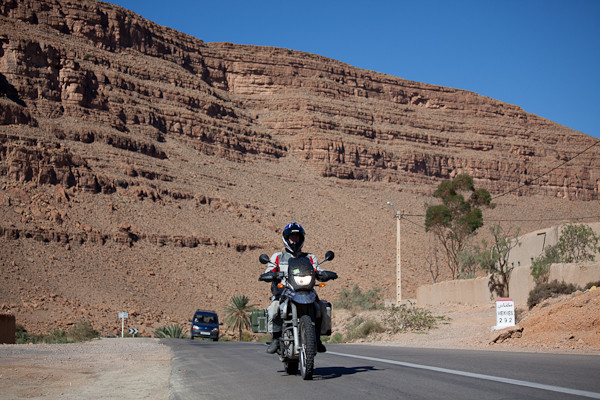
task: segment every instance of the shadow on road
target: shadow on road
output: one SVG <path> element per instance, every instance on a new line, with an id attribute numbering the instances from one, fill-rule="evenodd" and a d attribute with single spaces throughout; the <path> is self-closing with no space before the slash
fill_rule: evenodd
<path id="1" fill-rule="evenodd" d="M 350 375 L 358 373 L 380 370 L 372 366 L 360 366 L 358 367 L 337 367 L 315 368 L 314 371 L 313 376 L 315 380 L 321 380 L 338 378 L 345 375 Z"/>

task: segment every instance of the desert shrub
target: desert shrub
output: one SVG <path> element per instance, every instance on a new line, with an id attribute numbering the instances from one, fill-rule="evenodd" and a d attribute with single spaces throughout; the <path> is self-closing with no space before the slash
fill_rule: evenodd
<path id="1" fill-rule="evenodd" d="M 154 332 L 155 337 L 160 338 L 185 338 L 186 336 L 181 326 L 175 324 L 167 326 L 163 327 L 156 328 Z"/>
<path id="2" fill-rule="evenodd" d="M 43 337 L 43 342 L 46 343 L 52 344 L 69 343 L 70 341 L 68 337 L 67 332 L 64 330 L 52 330 L 49 334 Z"/>
<path id="3" fill-rule="evenodd" d="M 344 341 L 343 336 L 340 332 L 338 332 L 333 335 L 329 337 L 322 337 L 322 341 L 332 343 L 341 343 Z"/>
<path id="4" fill-rule="evenodd" d="M 271 336 L 270 334 L 262 334 L 262 335 L 258 337 L 256 341 L 260 343 L 265 343 L 270 342 L 272 337 Z"/>
<path id="5" fill-rule="evenodd" d="M 595 286 L 596 288 L 600 288 L 600 281 L 595 281 L 597 282 L 590 282 L 585 285 L 584 289 L 587 290 L 588 290 Z"/>
<path id="6" fill-rule="evenodd" d="M 355 308 L 359 308 L 363 310 L 372 310 L 381 308 L 382 303 L 381 288 L 375 287 L 364 293 L 356 283 L 351 291 L 345 288 L 343 288 L 337 300 L 333 302 L 335 307 L 345 309 L 351 310 Z"/>
<path id="7" fill-rule="evenodd" d="M 365 320 L 361 318 L 356 318 L 351 325 L 348 332 L 347 336 L 347 340 L 353 340 L 365 338 L 372 334 L 380 333 L 385 331 L 385 328 L 378 322 L 374 320 L 370 319 Z"/>
<path id="8" fill-rule="evenodd" d="M 563 294 L 570 294 L 580 289 L 576 285 L 572 284 L 568 284 L 564 282 L 559 282 L 556 280 L 548 283 L 543 283 L 536 285 L 534 289 L 530 291 L 527 303 L 530 310 L 535 306 L 540 303 L 544 300 L 548 298 Z"/>
<path id="9" fill-rule="evenodd" d="M 38 343 L 42 340 L 41 339 L 39 335 L 30 335 L 26 330 L 24 326 L 20 324 L 17 324 L 16 327 L 15 337 L 16 339 L 16 344 Z"/>
<path id="10" fill-rule="evenodd" d="M 47 334 L 29 334 L 23 326 L 18 324 L 16 326 L 16 343 L 21 344 L 34 343 L 32 344 L 43 343 L 54 344 L 79 342 L 93 339 L 99 336 L 98 332 L 92 329 L 91 325 L 87 320 L 83 319 L 78 322 L 69 330 L 53 330 Z"/>
<path id="11" fill-rule="evenodd" d="M 99 335 L 98 331 L 94 330 L 90 322 L 84 319 L 80 319 L 67 333 L 68 338 L 76 342 L 87 341 L 98 337 Z"/>
<path id="12" fill-rule="evenodd" d="M 399 306 L 393 305 L 388 309 L 386 311 L 384 318 L 385 323 L 391 329 L 392 333 L 411 331 L 423 331 L 431 329 L 436 325 L 437 320 L 428 309 L 415 306 L 412 302 L 408 302 L 408 304 L 402 304 Z"/>
<path id="13" fill-rule="evenodd" d="M 23 325 L 19 324 L 16 324 L 15 329 L 15 333 L 16 343 L 19 344 L 27 343 L 26 339 L 27 340 L 29 336 Z"/>

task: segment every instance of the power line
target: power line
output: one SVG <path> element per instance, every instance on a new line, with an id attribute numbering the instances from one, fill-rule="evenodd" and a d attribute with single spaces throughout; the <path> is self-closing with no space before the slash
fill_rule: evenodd
<path id="1" fill-rule="evenodd" d="M 405 220 L 421 228 L 426 229 L 425 226 L 421 225 L 406 218 L 403 217 L 407 215 L 403 215 L 399 218 Z M 418 215 L 409 215 L 412 216 L 420 216 Z"/>
<path id="2" fill-rule="evenodd" d="M 551 218 L 524 219 L 486 219 L 486 221 L 497 222 L 526 222 L 549 221 L 571 220 L 590 219 L 600 219 L 600 215 L 596 216 L 574 217 Z"/>
<path id="3" fill-rule="evenodd" d="M 491 198 L 493 200 L 513 192 L 543 177 L 560 168 L 577 157 L 589 150 L 600 143 L 600 141 L 597 141 L 566 161 L 529 181 L 506 192 Z M 593 219 L 600 219 L 600 216 L 584 216 L 586 217 L 553 218 L 522 219 L 487 219 L 487 221 L 496 222 L 528 222 L 551 221 L 570 220 Z M 398 217 L 407 221 L 421 228 L 426 229 L 425 227 L 404 217 L 426 217 L 426 214 L 407 214 L 401 213 Z M 394 204 L 388 202 L 389 206 Z"/>
<path id="4" fill-rule="evenodd" d="M 593 219 L 600 220 L 600 215 L 595 215 L 593 216 L 567 217 L 546 218 L 524 219 L 494 219 L 486 218 L 485 221 L 492 222 L 536 222 L 551 221 L 574 220 L 578 220 Z M 423 225 L 417 223 L 405 217 L 424 217 L 427 215 L 421 214 L 401 214 L 399 218 L 408 222 L 421 228 L 426 229 Z"/>
<path id="5" fill-rule="evenodd" d="M 560 168 L 577 157 L 586 152 L 592 148 L 600 143 L 600 141 L 597 141 L 591 145 L 571 158 L 567 160 L 561 164 L 549 170 L 543 174 L 538 176 L 531 180 L 506 192 L 496 196 L 491 199 L 493 200 L 506 195 L 515 191 L 525 186 L 529 185 L 533 182 L 545 176 L 559 168 Z"/>

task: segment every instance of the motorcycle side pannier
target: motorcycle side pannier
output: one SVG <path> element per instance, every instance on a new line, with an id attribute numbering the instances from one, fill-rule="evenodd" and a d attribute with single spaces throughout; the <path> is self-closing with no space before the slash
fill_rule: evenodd
<path id="1" fill-rule="evenodd" d="M 320 302 L 322 319 L 321 326 L 321 330 L 320 335 L 331 335 L 331 329 L 332 327 L 331 320 L 332 304 L 326 301 L 322 300 Z"/>
<path id="2" fill-rule="evenodd" d="M 251 324 L 253 333 L 267 333 L 267 310 L 263 309 L 258 310 L 252 310 L 251 315 Z"/>

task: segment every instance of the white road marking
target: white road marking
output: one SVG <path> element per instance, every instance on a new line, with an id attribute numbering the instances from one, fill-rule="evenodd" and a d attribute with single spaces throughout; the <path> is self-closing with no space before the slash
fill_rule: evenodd
<path id="1" fill-rule="evenodd" d="M 443 368 L 423 365 L 392 360 L 370 357 L 355 355 L 334 352 L 328 351 L 326 354 L 336 355 L 345 357 L 354 358 L 390 364 L 402 366 L 410 368 L 420 369 L 444 373 L 479 379 L 538 389 L 580 396 L 597 399 L 600 399 L 600 393 L 561 387 L 530 382 L 507 378 L 498 377 Z"/>

